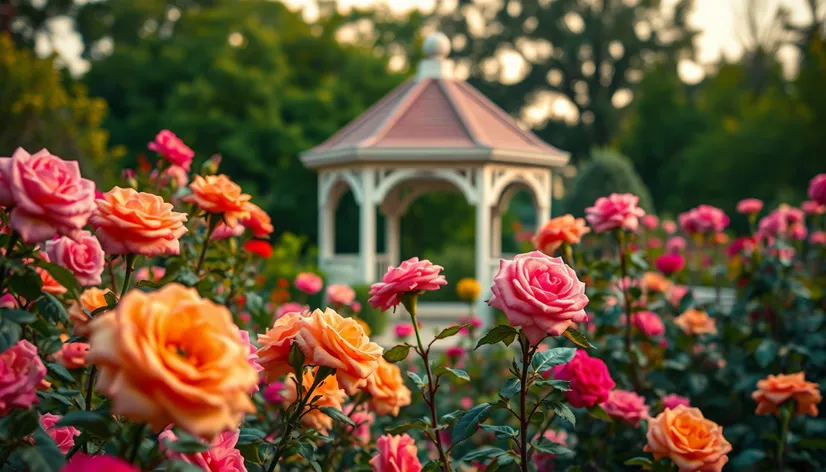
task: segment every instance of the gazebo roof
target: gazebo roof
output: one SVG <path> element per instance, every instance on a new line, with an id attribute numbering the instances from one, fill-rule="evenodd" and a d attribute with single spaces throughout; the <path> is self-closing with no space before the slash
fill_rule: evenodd
<path id="1" fill-rule="evenodd" d="M 326 141 L 302 154 L 301 159 L 306 166 L 314 168 L 366 162 L 380 162 L 431 163 L 435 161 L 470 161 L 538 165 L 552 167 L 564 166 L 569 160 L 569 154 L 546 143 L 530 131 L 522 128 L 514 119 L 468 83 L 451 77 L 448 64 L 449 42 L 444 35 L 438 33 L 427 38 L 424 47 L 427 58 L 420 64 L 417 76 L 402 84 Z"/>

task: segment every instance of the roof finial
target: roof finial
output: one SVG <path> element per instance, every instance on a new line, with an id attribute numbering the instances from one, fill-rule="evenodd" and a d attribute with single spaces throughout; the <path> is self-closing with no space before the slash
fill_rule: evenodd
<path id="1" fill-rule="evenodd" d="M 443 33 L 439 32 L 435 32 L 426 37 L 423 43 L 423 51 L 425 58 L 420 62 L 417 76 L 417 80 L 428 79 L 450 79 L 450 63 L 447 59 L 450 53 L 451 48 L 450 39 Z"/>

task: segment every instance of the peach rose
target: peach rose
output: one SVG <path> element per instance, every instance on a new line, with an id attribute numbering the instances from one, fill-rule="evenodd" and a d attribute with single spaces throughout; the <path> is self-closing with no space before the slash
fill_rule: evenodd
<path id="1" fill-rule="evenodd" d="M 383 277 L 381 282 L 374 283 L 369 290 L 370 299 L 367 301 L 375 308 L 386 310 L 401 303 L 399 296 L 408 293 L 422 293 L 426 291 L 438 290 L 441 286 L 447 284 L 443 275 L 439 275 L 443 267 L 433 264 L 428 260 L 419 260 L 416 256 L 403 262 L 397 267 L 389 267 Z"/>
<path id="2" fill-rule="evenodd" d="M 728 454 L 733 448 L 723 435 L 723 428 L 711 421 L 704 418 L 701 410 L 680 405 L 673 409 L 667 409 L 655 418 L 649 418 L 647 437 L 648 443 L 643 450 L 653 453 L 655 461 L 667 456 L 677 466 L 680 472 L 720 472 L 728 461 Z"/>
<path id="3" fill-rule="evenodd" d="M 161 255 L 176 255 L 180 253 L 179 238 L 188 231 L 184 224 L 187 220 L 186 214 L 173 211 L 173 205 L 165 202 L 160 196 L 136 191 L 130 188 L 115 187 L 104 195 L 102 199 L 97 200 L 97 209 L 90 222 L 107 254 L 137 254 L 149 257 Z"/>
<path id="4" fill-rule="evenodd" d="M 377 440 L 377 455 L 372 458 L 369 462 L 374 472 L 420 472 L 423 468 L 419 460 L 415 441 L 407 434 L 393 436 L 393 435 L 386 434 Z"/>
<path id="5" fill-rule="evenodd" d="M 173 423 L 197 436 L 211 440 L 222 431 L 237 428 L 246 413 L 256 410 L 248 394 L 257 385 L 258 375 L 248 362 L 249 346 L 243 342 L 227 308 L 199 296 L 196 290 L 173 283 L 153 292 L 131 291 L 120 300 L 117 308 L 93 320 L 90 326 L 90 351 L 86 360 L 97 366 L 100 374 L 96 388 L 112 401 L 112 412 L 139 422 L 147 422 L 158 432 Z"/>
<path id="6" fill-rule="evenodd" d="M 643 276 L 641 282 L 643 288 L 648 291 L 661 292 L 666 292 L 671 286 L 672 282 L 661 274 L 654 272 L 646 272 Z"/>
<path id="7" fill-rule="evenodd" d="M 553 255 L 556 251 L 563 243 L 574 244 L 578 244 L 582 236 L 590 232 L 590 228 L 587 227 L 584 219 L 580 218 L 574 218 L 570 213 L 562 216 L 551 219 L 542 227 L 537 232 L 532 241 L 534 248 L 548 255 Z"/>
<path id="8" fill-rule="evenodd" d="M 252 203 L 247 203 L 246 208 L 249 212 L 249 216 L 241 220 L 241 225 L 251 230 L 251 231 L 255 237 L 264 238 L 268 237 L 274 230 L 270 216 L 258 206 Z"/>
<path id="9" fill-rule="evenodd" d="M 289 363 L 289 353 L 293 343 L 299 331 L 298 320 L 305 316 L 302 312 L 291 312 L 283 315 L 276 320 L 272 328 L 267 329 L 266 333 L 258 335 L 258 343 L 260 347 L 257 352 L 258 357 L 256 361 L 263 369 L 263 378 L 266 383 L 272 383 L 293 370 Z"/>
<path id="10" fill-rule="evenodd" d="M 796 410 L 795 415 L 808 415 L 814 417 L 818 416 L 818 405 L 822 398 L 817 383 L 805 381 L 805 372 L 800 372 L 795 374 L 783 375 L 770 375 L 757 383 L 758 390 L 752 393 L 752 398 L 759 403 L 755 411 L 757 415 L 778 414 L 778 407 L 789 400 L 794 400 L 796 404 Z"/>
<path id="11" fill-rule="evenodd" d="M 105 296 L 110 290 L 91 287 L 83 291 L 79 297 L 80 305 L 76 302 L 72 302 L 67 311 L 70 319 L 73 324 L 73 333 L 79 336 L 88 337 L 89 333 L 89 323 L 90 319 L 84 312 L 92 313 L 99 308 L 104 307 L 108 305 Z"/>
<path id="12" fill-rule="evenodd" d="M 40 267 L 35 267 L 35 271 L 40 277 L 42 285 L 40 290 L 43 292 L 55 295 L 63 294 L 67 292 L 67 288 L 63 286 L 46 270 Z M 37 255 L 46 262 L 52 262 L 48 254 L 48 253 L 42 252 Z M 33 262 L 33 261 L 30 260 L 26 263 Z"/>
<path id="13" fill-rule="evenodd" d="M 63 418 L 60 416 L 49 413 L 46 413 L 40 416 L 39 422 L 45 431 L 54 441 L 63 454 L 67 454 L 75 442 L 75 437 L 80 436 L 80 431 L 72 426 L 60 427 L 55 425 Z"/>
<path id="14" fill-rule="evenodd" d="M 377 343 L 370 342 L 363 329 L 355 319 L 343 317 L 328 307 L 324 312 L 317 309 L 306 317 L 300 317 L 297 322 L 299 332 L 295 339 L 304 354 L 308 365 L 326 366 L 335 368 L 338 382 L 349 395 L 354 395 L 359 389 L 367 384 L 367 378 L 378 368 L 378 359 L 382 356 L 383 350 Z"/>
<path id="15" fill-rule="evenodd" d="M 613 193 L 607 197 L 602 197 L 598 198 L 592 207 L 586 208 L 586 219 L 595 231 L 599 233 L 618 228 L 630 231 L 636 231 L 639 225 L 639 219 L 645 215 L 645 211 L 642 208 L 638 207 L 639 197 L 628 193 L 624 194 Z"/>
<path id="16" fill-rule="evenodd" d="M 229 179 L 226 175 L 210 175 L 205 177 L 196 175 L 189 187 L 193 194 L 184 197 L 184 201 L 195 204 L 203 211 L 214 214 L 221 214 L 224 222 L 231 228 L 235 227 L 239 220 L 250 218 L 250 212 L 248 206 L 251 196 L 243 193 L 241 187 Z"/>
<path id="17" fill-rule="evenodd" d="M 79 165 L 76 161 L 66 161 L 51 154 L 45 149 L 31 155 L 22 148 L 17 148 L 11 157 L 0 160 L 0 204 L 15 207 L 11 210 L 9 225 L 19 233 L 22 240 L 28 243 L 34 243 L 49 239 L 58 234 L 72 237 L 86 225 L 94 209 L 95 183 L 81 177 Z M 8 201 L 10 193 L 12 202 Z"/>
<path id="18" fill-rule="evenodd" d="M 36 391 L 37 386 L 44 380 L 46 373 L 46 368 L 38 356 L 37 347 L 25 340 L 21 340 L 0 354 L 0 415 L 4 416 L 15 408 L 27 409 L 38 402 Z"/>
<path id="19" fill-rule="evenodd" d="M 631 391 L 621 390 L 617 389 L 610 392 L 608 399 L 600 405 L 606 413 L 613 418 L 619 420 L 637 427 L 640 420 L 648 417 L 649 406 L 645 404 L 645 398 Z"/>
<path id="20" fill-rule="evenodd" d="M 378 358 L 378 368 L 367 379 L 366 391 L 371 394 L 371 408 L 379 415 L 388 415 L 397 416 L 400 408 L 411 404 L 411 392 L 405 385 L 402 377 L 400 368 L 394 364 L 388 362 L 382 358 Z"/>
<path id="21" fill-rule="evenodd" d="M 673 319 L 674 323 L 682 329 L 687 334 L 693 335 L 710 334 L 716 334 L 717 332 L 715 320 L 709 316 L 706 312 L 694 309 L 690 309 Z"/>
<path id="22" fill-rule="evenodd" d="M 194 151 L 183 143 L 174 133 L 166 129 L 159 132 L 156 136 L 154 141 L 148 144 L 148 149 L 156 152 L 175 166 L 179 166 L 186 171 L 190 171 L 191 162 L 194 156 Z"/>
<path id="23" fill-rule="evenodd" d="M 320 383 L 313 392 L 312 396 L 321 395 L 320 399 L 316 401 L 315 405 L 319 407 L 332 407 L 342 411 L 343 402 L 347 400 L 347 394 L 341 389 L 335 376 L 329 376 Z M 304 415 L 301 419 L 302 424 L 310 428 L 317 430 L 323 434 L 332 428 L 333 424 L 332 418 L 318 410 L 312 410 Z M 285 384 L 284 392 L 282 392 L 283 403 L 286 408 L 295 402 L 297 397 L 296 392 L 295 374 L 290 374 Z M 311 387 L 318 369 L 316 368 L 312 370 L 305 370 L 302 381 L 305 391 Z"/>
<path id="24" fill-rule="evenodd" d="M 584 309 L 588 302 L 588 298 L 585 294 L 585 284 L 579 281 L 574 270 L 566 264 L 558 257 L 554 258 L 537 251 L 517 255 L 511 260 L 500 259 L 500 268 L 495 276 L 489 305 L 504 312 L 512 326 L 522 328 L 531 344 L 536 344 L 548 335 L 559 336 L 571 325 L 585 321 L 586 315 Z"/>
<path id="25" fill-rule="evenodd" d="M 52 261 L 70 270 L 74 275 L 79 285 L 84 286 L 92 286 L 101 284 L 101 275 L 103 271 L 105 254 L 97 238 L 88 231 L 80 231 L 74 240 L 64 236 L 56 240 L 46 241 L 46 251 Z"/>

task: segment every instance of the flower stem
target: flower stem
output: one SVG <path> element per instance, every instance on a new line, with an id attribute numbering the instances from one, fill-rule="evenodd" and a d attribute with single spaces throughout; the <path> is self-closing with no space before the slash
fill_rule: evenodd
<path id="1" fill-rule="evenodd" d="M 780 423 L 780 434 L 778 438 L 777 460 L 779 472 L 783 472 L 784 460 L 784 451 L 792 414 L 791 408 L 787 407 L 780 408 L 780 411 L 781 416 L 778 418 Z"/>
<path id="2" fill-rule="evenodd" d="M 281 438 L 275 452 L 275 455 L 267 470 L 270 472 L 274 471 L 289 442 L 293 430 L 299 421 L 306 406 L 308 401 L 312 398 L 312 394 L 316 388 L 323 381 L 317 373 L 313 383 L 304 396 L 301 395 L 297 384 L 297 393 L 300 397 L 298 406 L 292 416 L 288 418 L 284 433 Z M 297 381 L 302 383 L 302 380 Z"/>
<path id="3" fill-rule="evenodd" d="M 95 365 L 92 365 L 89 374 L 87 381 L 85 403 L 86 411 L 90 411 L 92 405 L 94 384 L 97 370 Z"/>
<path id="4" fill-rule="evenodd" d="M 136 427 L 135 432 L 133 439 L 134 447 L 128 459 L 128 463 L 136 463 L 136 460 L 138 457 L 139 450 L 145 430 L 147 426 L 146 424 L 141 424 Z"/>
<path id="5" fill-rule="evenodd" d="M 221 219 L 219 214 L 214 213 L 210 213 L 207 218 L 207 222 L 208 226 L 203 245 L 195 271 L 196 275 L 200 275 L 200 271 L 206 256 L 207 251 L 210 238 L 219 223 Z"/>
<path id="6" fill-rule="evenodd" d="M 123 283 L 121 290 L 120 299 L 124 296 L 128 290 L 131 280 L 134 269 L 134 263 L 137 256 L 134 254 L 127 254 L 125 257 L 125 262 L 126 266 L 125 271 L 125 275 Z"/>
<path id="7" fill-rule="evenodd" d="M 616 233 L 619 247 L 620 283 L 622 291 L 626 317 L 625 344 L 625 350 L 629 359 L 631 381 L 635 392 L 639 393 L 641 389 L 637 373 L 637 360 L 632 348 L 632 310 L 628 287 L 630 280 L 626 281 L 628 272 L 627 267 L 627 248 L 625 235 L 620 228 Z"/>
<path id="8" fill-rule="evenodd" d="M 528 455 L 528 434 L 529 416 L 526 405 L 527 401 L 528 385 L 527 386 L 528 374 L 532 353 L 529 342 L 523 333 L 520 338 L 522 361 L 522 365 L 520 391 L 520 450 L 521 459 L 520 468 L 522 472 L 529 472 Z"/>

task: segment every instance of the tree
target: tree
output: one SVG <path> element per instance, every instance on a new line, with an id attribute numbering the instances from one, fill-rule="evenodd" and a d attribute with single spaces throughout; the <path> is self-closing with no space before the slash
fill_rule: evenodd
<path id="1" fill-rule="evenodd" d="M 491 3 L 482 1 L 462 0 L 459 9 L 441 18 L 442 30 L 453 39 L 454 55 L 461 66 L 470 66 L 470 81 L 511 114 L 517 115 L 540 100 L 564 100 L 574 109 L 574 120 L 552 118 L 537 131 L 540 136 L 579 157 L 584 157 L 592 146 L 607 146 L 618 131 L 619 112 L 615 104 L 628 97 L 642 73 L 646 63 L 659 58 L 690 57 L 693 53 L 692 42 L 695 32 L 687 25 L 686 18 L 692 6 L 692 0 L 677 1 L 671 18 L 666 17 L 657 0 L 622 1 L 618 0 L 557 0 Z M 506 63 L 502 61 L 507 56 L 518 58 L 526 70 L 512 83 L 502 84 Z"/>

